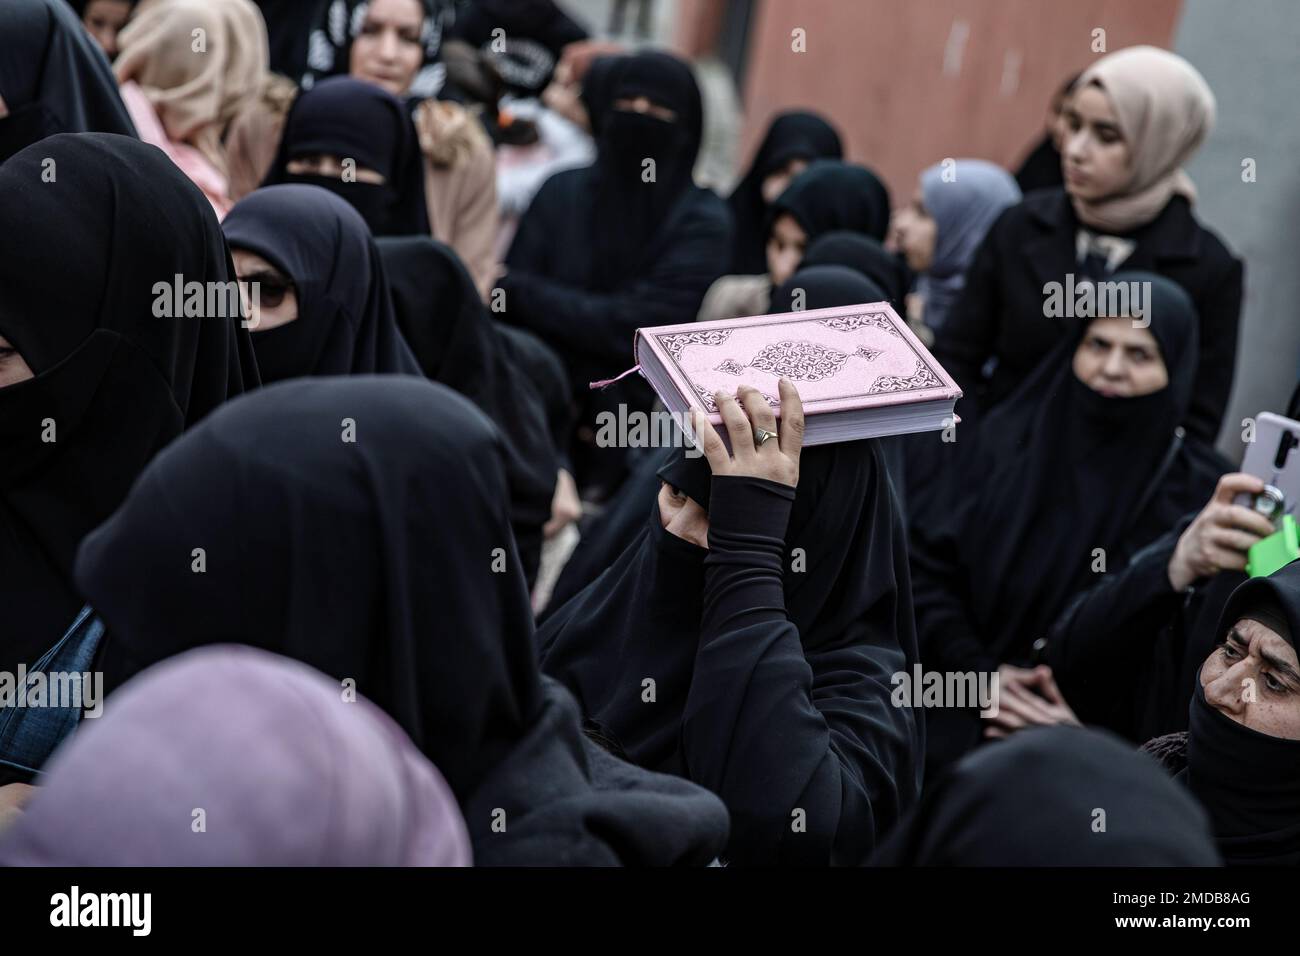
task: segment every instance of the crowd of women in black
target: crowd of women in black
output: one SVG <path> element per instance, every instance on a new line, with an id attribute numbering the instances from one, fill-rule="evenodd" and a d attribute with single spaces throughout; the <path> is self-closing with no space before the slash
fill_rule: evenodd
<path id="1" fill-rule="evenodd" d="M 1244 552 L 1274 528 L 1236 498 L 1263 488 L 1214 451 L 1233 379 L 1244 265 L 1195 215 L 1195 189 L 1182 169 L 1214 124 L 1214 96 L 1191 63 L 1150 46 L 1104 54 L 1057 92 L 1046 137 L 1016 177 L 983 160 L 936 161 L 896 203 L 870 167 L 847 158 L 833 119 L 808 110 L 777 115 L 729 198 L 694 184 L 705 113 L 692 68 L 674 55 L 596 42 L 549 0 L 261 0 L 5 0 L 0 16 L 0 663 L 5 674 L 97 673 L 108 696 L 100 718 L 73 707 L 0 706 L 0 864 L 652 864 L 1247 864 L 1300 862 L 1300 565 L 1247 581 Z M 718 397 L 731 447 L 702 427 L 703 452 L 599 447 L 592 424 L 603 409 L 652 410 L 656 397 L 636 375 L 590 390 L 632 364 L 633 332 L 640 327 L 889 300 L 964 388 L 957 431 L 803 447 L 796 386 L 784 382 L 780 418 L 752 389 Z M 897 677 L 917 671 L 998 674 L 1001 703 L 991 717 L 969 706 L 897 706 Z M 1055 319 L 1044 308 L 1045 285 L 1119 281 L 1149 290 L 1140 310 Z M 158 284 L 242 290 L 244 308 L 159 312 Z"/>

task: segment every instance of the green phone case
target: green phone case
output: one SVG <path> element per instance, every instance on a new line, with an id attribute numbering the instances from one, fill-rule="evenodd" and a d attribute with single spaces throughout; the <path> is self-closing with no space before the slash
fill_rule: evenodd
<path id="1" fill-rule="evenodd" d="M 1250 577 L 1268 576 L 1300 556 L 1300 537 L 1294 517 L 1290 513 L 1283 516 L 1280 529 L 1273 534 L 1261 540 L 1249 549 L 1246 571 Z"/>

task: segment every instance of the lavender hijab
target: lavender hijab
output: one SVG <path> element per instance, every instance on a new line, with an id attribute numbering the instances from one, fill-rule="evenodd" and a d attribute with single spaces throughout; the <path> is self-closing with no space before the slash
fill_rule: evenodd
<path id="1" fill-rule="evenodd" d="M 966 271 L 993 222 L 1006 208 L 1019 202 L 1022 195 L 1013 177 L 1000 167 L 984 160 L 960 159 L 946 167 L 943 162 L 929 167 L 920 176 L 923 204 L 936 222 L 936 243 L 930 269 L 918 279 L 917 290 L 925 301 L 924 321 L 933 331 L 941 328 L 964 285 Z"/>
<path id="2" fill-rule="evenodd" d="M 131 681 L 105 703 L 104 717 L 90 721 L 55 754 L 41 784 L 17 822 L 0 837 L 0 865 L 108 866 L 470 866 L 470 843 L 455 798 L 439 773 L 388 715 L 362 697 L 346 701 L 340 685 L 304 664 L 246 646 L 211 645 L 164 661 Z"/>

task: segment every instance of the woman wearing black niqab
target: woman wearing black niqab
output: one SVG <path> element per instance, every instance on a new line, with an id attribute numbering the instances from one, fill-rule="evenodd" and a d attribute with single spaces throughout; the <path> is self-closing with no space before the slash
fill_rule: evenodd
<path id="1" fill-rule="evenodd" d="M 979 672 L 1030 662 L 1033 643 L 1044 637 L 1072 597 L 1095 583 L 1099 555 L 1108 567 L 1122 567 L 1134 553 L 1161 535 L 1187 511 L 1207 500 L 1221 470 L 1184 437 L 1179 424 L 1190 402 L 1198 354 L 1196 311 L 1181 287 L 1152 273 L 1115 273 L 1116 283 L 1150 283 L 1144 316 L 1166 368 L 1167 384 L 1150 393 L 1111 398 L 1078 379 L 1073 358 L 1095 322 L 1080 322 L 1014 395 L 980 422 L 974 437 L 951 443 L 939 486 L 920 500 L 909 495 L 914 595 L 926 669 L 947 672 Z M 946 764 L 977 743 L 981 724 L 972 711 L 937 710 L 929 724 L 932 765 Z"/>
<path id="2" fill-rule="evenodd" d="M 1205 813 L 1149 759 L 1105 732 L 1073 727 L 1035 728 L 967 756 L 939 780 L 930 783 L 913 813 L 888 837 L 869 863 L 874 866 L 967 866 L 990 867 L 1097 866 L 1218 866 L 1219 860 Z M 1098 809 L 1104 810 L 1104 829 L 1096 829 Z"/>
<path id="3" fill-rule="evenodd" d="M 239 327 L 239 300 L 226 246 L 209 203 L 163 153 L 132 138 L 103 134 L 60 134 L 24 150 L 0 166 L 0 334 L 18 352 L 35 377 L 0 389 L 0 606 L 3 610 L 4 658 L 0 668 L 11 673 L 19 661 L 29 665 L 61 638 L 84 603 L 71 581 L 73 556 L 82 537 L 113 512 L 152 455 L 222 402 L 259 383 L 247 333 Z M 188 282 L 229 283 L 226 313 L 174 314 L 172 288 L 177 273 Z M 57 178 L 47 181 L 48 160 L 54 160 Z"/>
<path id="4" fill-rule="evenodd" d="M 567 865 L 709 863 L 725 841 L 726 815 L 716 798 L 688 782 L 641 772 L 598 750 L 582 736 L 572 697 L 538 672 L 528 594 L 511 537 L 500 433 L 466 398 L 419 377 L 353 377 L 282 382 L 223 409 L 156 459 L 121 509 L 86 542 L 78 555 L 76 581 L 102 614 L 110 632 L 100 660 L 109 692 L 138 670 L 194 646 L 236 641 L 295 658 L 343 681 L 389 713 L 443 773 L 463 811 L 477 865 Z M 193 574 L 191 551 L 205 548 L 206 573 Z M 354 441 L 339 440 L 344 418 L 355 423 Z"/>
<path id="5" fill-rule="evenodd" d="M 842 145 L 838 133 L 828 121 L 815 112 L 797 110 L 780 113 L 772 120 L 748 170 L 730 195 L 728 203 L 732 213 L 734 228 L 731 260 L 727 272 L 734 275 L 760 274 L 767 271 L 766 245 L 769 202 L 764 196 L 765 180 L 790 168 L 798 161 L 808 163 L 816 159 L 842 159 Z"/>
<path id="6" fill-rule="evenodd" d="M 261 256 L 292 282 L 298 303 L 298 318 L 285 324 L 253 332 L 252 339 L 264 383 L 302 376 L 376 373 L 421 374 L 420 367 L 398 329 L 380 256 L 362 218 L 346 202 L 314 186 L 284 185 L 259 189 L 236 204 L 221 225 L 231 247 Z"/>
<path id="7" fill-rule="evenodd" d="M 641 766 L 683 775 L 720 795 L 732 814 L 732 837 L 725 856 L 735 864 L 858 864 L 918 794 L 925 732 L 918 711 L 891 704 L 891 675 L 911 669 L 917 660 L 904 529 L 877 442 L 861 441 L 803 449 L 797 490 L 754 478 L 712 477 L 707 461 L 678 457 L 659 471 L 662 482 L 708 511 L 707 549 L 666 530 L 657 501 L 648 505 L 641 532 L 607 571 L 548 618 L 538 634 L 543 669 L 573 690 L 591 728 Z"/>
<path id="8" fill-rule="evenodd" d="M 294 183 L 319 186 L 343 198 L 360 213 L 374 235 L 430 235 L 424 187 L 423 162 L 412 121 L 401 101 L 380 87 L 349 77 L 337 77 L 322 81 L 296 98 L 287 118 L 278 153 L 263 185 Z M 318 157 L 330 157 L 337 161 L 354 160 L 357 175 L 348 181 L 330 172 L 289 171 L 298 162 L 310 163 Z M 368 169 L 383 176 L 383 183 L 370 182 L 361 172 Z"/>
<path id="9" fill-rule="evenodd" d="M 1295 678 L 1262 654 L 1264 667 L 1254 671 L 1246 660 L 1250 641 L 1224 640 L 1244 620 L 1255 621 L 1272 631 L 1294 650 L 1300 630 L 1300 562 L 1294 561 L 1269 576 L 1250 579 L 1234 589 L 1218 619 L 1217 638 L 1222 644 L 1205 660 L 1195 680 L 1181 759 L 1186 763 L 1177 775 L 1208 810 L 1219 849 L 1228 866 L 1300 865 L 1300 740 L 1260 730 L 1253 709 L 1272 712 L 1276 725 L 1296 726 Z M 1246 678 L 1254 679 L 1255 694 L 1250 698 L 1245 690 Z"/>
<path id="10" fill-rule="evenodd" d="M 135 137 L 136 132 L 124 106 L 107 59 L 64 0 L 6 0 L 0 7 L 0 100 L 7 111 L 0 114 L 0 163 L 31 144 L 59 132 L 107 132 Z"/>
<path id="11" fill-rule="evenodd" d="M 534 330 L 567 360 L 576 395 L 586 392 L 588 383 L 628 368 L 636 328 L 692 321 L 703 293 L 724 268 L 730 227 L 724 204 L 716 196 L 693 185 L 691 175 L 702 134 L 702 100 L 688 65 L 665 53 L 649 52 L 598 64 L 590 98 L 583 88 L 598 140 L 598 158 L 591 167 L 558 173 L 546 182 L 523 217 L 507 258 L 508 273 L 499 284 L 506 296 L 502 320 Z M 618 105 L 641 100 L 676 114 L 674 119 Z M 648 174 L 647 160 L 654 160 L 652 182 L 642 178 Z"/>
<path id="12" fill-rule="evenodd" d="M 560 464 L 550 428 L 547 401 L 530 377 L 528 366 L 518 360 L 516 351 L 492 321 L 465 266 L 449 247 L 424 237 L 399 237 L 376 240 L 386 269 L 398 326 L 427 377 L 450 387 L 473 401 L 502 431 L 514 529 L 526 577 L 531 587 L 540 561 L 543 526 L 549 518 Z"/>

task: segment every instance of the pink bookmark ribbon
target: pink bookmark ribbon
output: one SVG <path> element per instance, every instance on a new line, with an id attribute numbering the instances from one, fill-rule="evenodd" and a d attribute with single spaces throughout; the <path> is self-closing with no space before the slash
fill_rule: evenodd
<path id="1" fill-rule="evenodd" d="M 591 382 L 589 384 L 589 390 L 603 389 L 617 382 L 631 374 L 640 371 L 641 366 L 638 364 L 613 378 Z"/>

